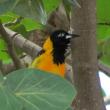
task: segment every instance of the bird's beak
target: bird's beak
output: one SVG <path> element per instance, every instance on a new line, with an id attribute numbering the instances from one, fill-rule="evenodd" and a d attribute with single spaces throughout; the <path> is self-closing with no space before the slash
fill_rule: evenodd
<path id="1" fill-rule="evenodd" d="M 74 34 L 70 34 L 66 36 L 66 39 L 69 39 L 79 37 L 81 35 Z"/>
<path id="2" fill-rule="evenodd" d="M 73 37 L 72 38 L 80 37 L 80 35 L 76 34 L 69 34 Z"/>

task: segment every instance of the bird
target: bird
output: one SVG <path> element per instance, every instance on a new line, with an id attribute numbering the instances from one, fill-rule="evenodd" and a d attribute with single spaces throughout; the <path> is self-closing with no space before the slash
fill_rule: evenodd
<path id="1" fill-rule="evenodd" d="M 75 38 L 79 36 L 80 35 L 74 34 L 70 34 L 72 33 L 67 32 L 64 30 L 58 29 L 60 30 L 56 30 L 49 35 L 43 45 L 43 47 L 41 51 L 40 51 L 38 55 L 33 61 L 31 65 L 31 68 L 35 68 L 41 70 L 54 74 L 58 75 L 62 77 L 65 77 L 66 70 L 65 59 L 65 53 L 66 53 L 68 48 L 70 45 L 71 38 Z"/>

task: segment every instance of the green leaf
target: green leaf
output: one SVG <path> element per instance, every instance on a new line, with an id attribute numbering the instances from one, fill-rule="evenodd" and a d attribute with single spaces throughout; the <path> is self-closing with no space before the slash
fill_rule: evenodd
<path id="1" fill-rule="evenodd" d="M 110 27 L 108 26 L 104 26 L 101 25 L 97 26 L 97 38 L 98 42 L 100 42 L 108 40 L 110 37 Z"/>
<path id="2" fill-rule="evenodd" d="M 16 98 L 9 90 L 9 89 L 4 86 L 5 77 L 4 79 L 2 75 L 0 75 L 0 109 L 3 110 L 21 110 L 22 106 L 21 102 L 17 100 L 20 100 Z"/>
<path id="3" fill-rule="evenodd" d="M 15 71 L 10 74 L 7 75 L 7 79 L 5 83 L 5 84 L 16 96 L 20 101 L 21 102 L 22 102 L 24 106 L 22 107 L 26 110 L 65 110 L 72 102 L 76 94 L 75 88 L 67 81 L 66 80 L 62 78 L 46 72 L 38 70 L 30 69 L 20 69 L 22 70 Z"/>
<path id="4" fill-rule="evenodd" d="M 29 1 L 25 0 L 4 0 L 0 1 L 0 14 L 2 14 L 9 11 L 13 12 L 24 17 L 26 17 L 36 20 L 38 22 L 39 22 L 44 25 L 46 24 L 48 17 L 48 15 L 56 9 L 59 5 L 61 1 L 62 0 L 27 0 Z"/>
<path id="5" fill-rule="evenodd" d="M 14 21 L 18 16 L 17 15 L 10 12 L 8 12 L 6 13 L 1 15 L 0 18 L 4 24 L 5 23 L 6 23 Z"/>
<path id="6" fill-rule="evenodd" d="M 10 58 L 8 54 L 6 54 L 8 53 L 3 51 L 3 50 L 7 50 L 6 44 L 5 44 L 4 40 L 0 39 L 0 60 L 3 60 L 4 63 L 9 63 L 11 59 Z"/>
<path id="7" fill-rule="evenodd" d="M 49 14 L 57 8 L 61 2 L 61 0 L 42 0 L 44 7 L 47 13 Z"/>
<path id="8" fill-rule="evenodd" d="M 2 0 L 0 3 L 0 13 L 2 14 L 8 11 L 9 11 L 13 12 L 24 17 L 27 17 L 38 21 L 42 23 L 42 24 L 46 24 L 47 20 L 47 16 L 45 11 L 43 7 L 42 1 L 40 0 L 9 0 L 11 1 L 7 0 Z"/>
<path id="9" fill-rule="evenodd" d="M 110 44 L 109 46 L 110 42 L 110 39 L 108 39 L 105 43 L 104 41 L 103 47 L 102 45 L 101 51 L 103 54 L 103 55 L 100 60 L 105 64 L 110 66 Z"/>
<path id="10" fill-rule="evenodd" d="M 39 23 L 36 21 L 26 18 L 22 20 L 21 25 L 22 23 L 25 27 L 27 32 L 28 31 L 31 31 L 37 29 L 43 29 L 43 25 Z"/>
<path id="11" fill-rule="evenodd" d="M 108 0 L 104 1 L 106 0 L 97 0 L 96 3 L 97 1 L 96 5 L 97 3 L 97 19 L 98 23 L 101 22 L 109 22 L 110 20 L 110 14 L 108 10 L 110 10 L 110 1 Z"/>
<path id="12" fill-rule="evenodd" d="M 74 108 L 70 107 L 66 110 L 74 110 L 72 109 Z"/>
<path id="13" fill-rule="evenodd" d="M 28 33 L 25 26 L 21 23 L 16 25 L 10 26 L 10 29 L 14 30 L 14 31 L 19 33 L 23 35 L 23 36 L 27 36 L 28 34 Z"/>
<path id="14" fill-rule="evenodd" d="M 110 45 L 109 47 L 110 41 L 110 27 L 109 25 L 105 25 L 106 23 L 110 23 L 110 14 L 108 10 L 110 10 L 110 1 L 108 0 L 107 1 L 101 0 L 97 0 L 96 3 L 97 1 L 96 5 L 97 3 L 97 24 L 98 22 L 97 31 L 97 35 L 98 49 L 99 52 L 102 53 L 102 57 L 100 58 L 101 62 L 105 64 L 105 65 L 109 65 L 110 67 Z"/>

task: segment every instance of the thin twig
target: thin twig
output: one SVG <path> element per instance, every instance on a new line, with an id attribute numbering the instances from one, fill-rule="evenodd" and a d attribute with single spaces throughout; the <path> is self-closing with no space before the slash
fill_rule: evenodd
<path id="1" fill-rule="evenodd" d="M 2 37 L 7 44 L 8 52 L 13 61 L 15 65 L 16 69 L 22 68 L 22 65 L 14 49 L 14 46 L 12 41 L 9 37 L 3 26 L 1 20 L 0 23 L 0 33 L 2 36 Z"/>
<path id="2" fill-rule="evenodd" d="M 101 63 L 102 62 L 98 62 L 98 66 L 100 71 L 101 71 L 105 74 L 110 77 L 110 67 Z"/>
<path id="3" fill-rule="evenodd" d="M 32 58 L 36 57 L 39 52 L 42 48 L 34 43 L 26 39 L 25 40 L 25 36 L 24 38 L 21 34 L 18 34 L 15 32 L 5 27 L 5 29 L 7 33 L 9 36 L 8 37 L 12 40 L 13 40 L 14 43 L 16 47 L 20 48 L 21 49 L 26 53 L 32 57 L 34 57 Z"/>
<path id="4" fill-rule="evenodd" d="M 7 36 L 11 39 L 13 39 L 13 41 L 17 47 L 21 48 L 22 50 L 32 57 L 35 57 L 41 49 L 42 48 L 32 42 L 28 40 L 25 39 L 22 35 L 18 34 L 15 34 L 17 33 L 5 27 L 5 29 L 7 33 L 9 36 Z M 106 75 L 110 77 L 110 68 L 103 64 L 99 62 L 98 66 L 99 68 L 99 70 L 103 71 Z M 71 62 L 69 58 L 67 59 L 67 63 L 71 65 Z M 14 36 L 14 38 L 11 37 Z"/>

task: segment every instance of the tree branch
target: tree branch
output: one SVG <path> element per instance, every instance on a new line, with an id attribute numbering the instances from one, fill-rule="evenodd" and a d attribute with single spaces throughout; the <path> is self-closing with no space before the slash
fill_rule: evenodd
<path id="1" fill-rule="evenodd" d="M 15 65 L 16 69 L 22 68 L 21 62 L 20 61 L 14 49 L 14 46 L 12 41 L 9 37 L 3 26 L 1 20 L 0 22 L 0 33 L 2 36 L 4 40 L 7 44 L 8 52 L 13 61 Z"/>
<path id="2" fill-rule="evenodd" d="M 5 27 L 5 29 L 7 33 L 9 38 L 12 39 L 16 47 L 20 48 L 21 49 L 26 53 L 32 57 L 34 58 L 38 53 L 41 49 L 41 47 L 26 39 L 20 34 L 17 33 Z"/>
<path id="3" fill-rule="evenodd" d="M 36 57 L 38 53 L 41 49 L 41 47 L 26 39 L 20 34 L 18 34 L 15 32 L 5 27 L 5 29 L 7 33 L 9 38 L 12 39 L 16 47 L 17 46 L 19 48 L 20 48 L 29 55 L 34 58 Z M 99 70 L 100 70 L 110 77 L 110 68 L 103 64 L 99 62 L 98 64 Z M 67 61 L 70 65 L 71 63 L 70 57 L 68 57 Z M 13 35 L 14 37 L 15 38 L 12 37 Z"/>

